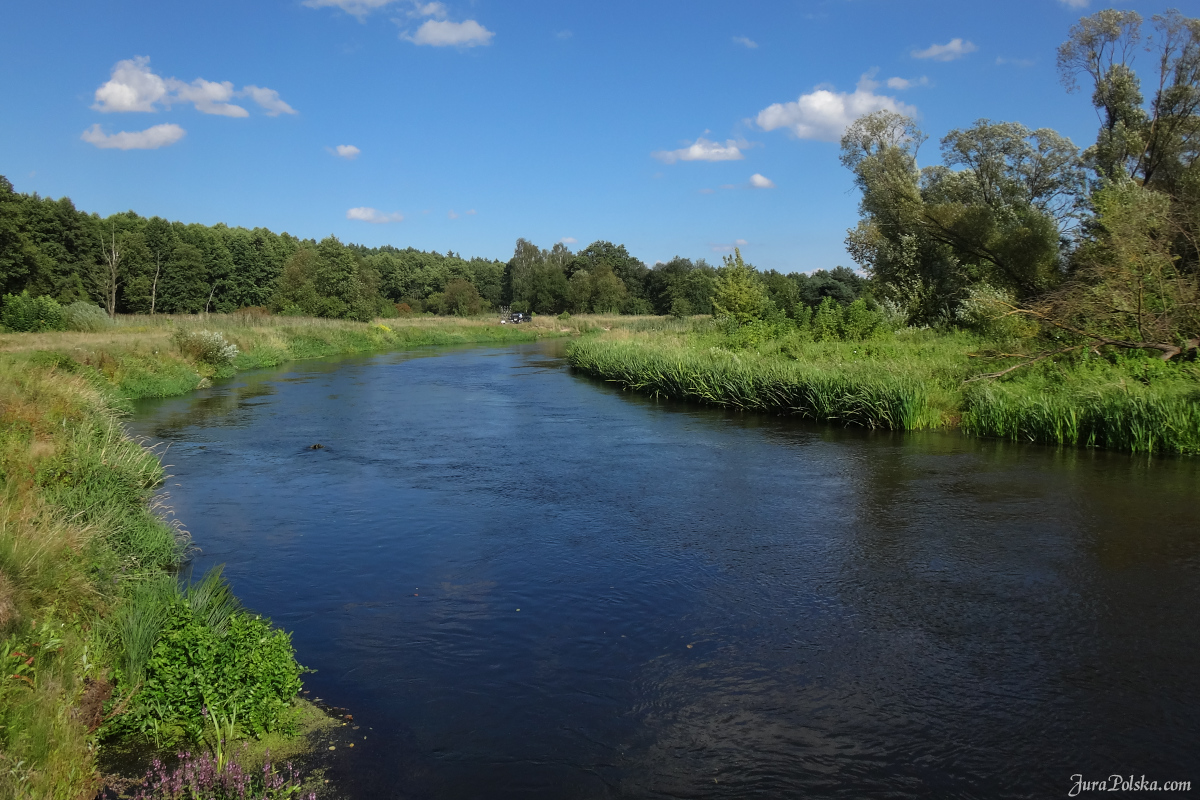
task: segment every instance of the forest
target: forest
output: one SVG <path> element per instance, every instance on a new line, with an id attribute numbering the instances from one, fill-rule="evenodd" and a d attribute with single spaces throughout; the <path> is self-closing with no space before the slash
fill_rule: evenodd
<path id="1" fill-rule="evenodd" d="M 581 313 L 668 314 L 679 316 L 711 313 L 717 270 L 706 262 L 679 257 L 649 268 L 623 246 L 600 240 L 574 253 L 560 242 L 547 251 L 519 238 L 509 262 L 385 246 L 370 249 L 328 237 L 318 242 L 268 230 L 180 223 L 126 212 L 104 218 L 77 210 L 67 197 L 57 200 L 16 192 L 8 180 L 0 176 L 0 296 L 48 298 L 61 306 L 82 302 L 102 308 L 109 314 L 175 314 L 224 313 L 254 307 L 278 314 L 364 321 L 413 313 L 470 316 L 501 307 L 538 314 Z M 792 315 L 797 301 L 814 306 L 827 296 L 848 304 L 866 291 L 866 280 L 849 268 L 784 275 L 772 270 L 760 274 L 773 304 Z M 35 313 L 23 326 L 11 312 L 7 326 L 15 330 L 54 325 Z"/>

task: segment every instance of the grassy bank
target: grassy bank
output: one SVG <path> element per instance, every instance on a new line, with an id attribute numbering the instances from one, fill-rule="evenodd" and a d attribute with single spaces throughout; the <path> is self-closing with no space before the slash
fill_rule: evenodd
<path id="1" fill-rule="evenodd" d="M 165 476 L 157 456 L 129 438 L 120 423 L 121 408 L 131 399 L 182 394 L 243 369 L 271 366 L 298 359 L 435 345 L 509 343 L 612 327 L 607 318 L 545 319 L 528 326 L 497 325 L 494 320 L 411 319 L 368 324 L 310 319 L 241 316 L 169 317 L 125 317 L 98 333 L 0 334 L 0 662 L 0 798 L 87 798 L 99 788 L 96 749 L 116 740 L 163 748 L 179 745 L 219 750 L 222 736 L 278 742 L 295 733 L 303 716 L 295 698 L 300 675 L 287 635 L 240 606 L 216 573 L 188 585 L 177 578 L 191 542 L 181 525 L 169 523 L 155 495 Z M 195 343 L 218 342 L 216 350 Z"/>
<path id="2" fill-rule="evenodd" d="M 707 404 L 797 416 L 830 423 L 903 430 L 959 427 L 968 434 L 1061 445 L 1106 448 L 1137 453 L 1200 453 L 1200 364 L 1165 363 L 1140 354 L 1089 354 L 1047 361 L 994 381 L 967 380 L 995 366 L 970 356 L 995 344 L 972 334 L 906 330 L 863 341 L 816 341 L 769 325 L 721 326 L 707 320 L 662 323 L 658 330 L 621 330 L 571 343 L 567 357 L 577 370 L 636 391 Z"/>
<path id="3" fill-rule="evenodd" d="M 230 376 L 245 369 L 271 367 L 294 360 L 441 345 L 518 343 L 548 336 L 564 336 L 611 326 L 613 322 L 603 317 L 580 317 L 565 321 L 554 318 L 537 318 L 532 324 L 500 325 L 493 319 L 464 319 L 421 317 L 404 320 L 381 320 L 371 324 L 307 318 L 232 315 L 119 317 L 115 326 L 93 333 L 67 332 L 0 334 L 0 353 L 35 364 L 58 365 L 91 376 L 101 388 L 111 388 L 118 397 L 130 399 L 181 395 L 193 390 L 210 379 Z M 180 347 L 180 335 L 214 331 L 237 349 L 232 360 L 208 358 Z"/>

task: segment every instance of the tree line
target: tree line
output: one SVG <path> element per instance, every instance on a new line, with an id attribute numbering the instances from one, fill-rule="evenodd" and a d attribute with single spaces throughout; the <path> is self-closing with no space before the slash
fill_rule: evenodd
<path id="1" fill-rule="evenodd" d="M 1018 317 L 1037 322 L 1048 340 L 1060 341 L 1029 357 L 1035 360 L 1069 350 L 1107 346 L 1156 351 L 1168 359 L 1200 346 L 1200 21 L 1171 10 L 1145 21 L 1137 12 L 1107 9 L 1079 20 L 1058 52 L 1058 69 L 1067 91 L 1089 90 L 1100 124 L 1095 143 L 1082 151 L 1056 131 L 982 119 L 967 128 L 953 130 L 940 140 L 940 163 L 920 167 L 917 157 L 927 138 L 913 119 L 883 110 L 853 122 L 841 141 L 841 157 L 861 192 L 861 222 L 847 234 L 847 249 L 866 272 L 879 299 L 893 302 L 915 323 L 935 326 L 965 320 L 983 304 L 992 306 L 991 318 Z M 1150 63 L 1150 90 L 1147 94 L 1134 65 L 1140 56 Z"/>
<path id="2" fill-rule="evenodd" d="M 648 267 L 623 246 L 600 240 L 574 253 L 561 242 L 546 250 L 520 238 L 508 262 L 386 246 L 373 248 L 343 243 L 333 236 L 317 241 L 268 230 L 180 223 L 124 211 L 104 218 L 77 210 L 67 197 L 58 200 L 15 192 L 11 183 L 0 175 L 0 294 L 50 298 L 61 304 L 95 303 L 109 313 L 226 313 L 251 306 L 278 313 L 363 320 L 402 313 L 472 315 L 503 306 L 534 313 L 711 314 L 720 267 L 682 257 Z M 850 269 L 840 267 L 810 275 L 769 271 L 758 274 L 773 306 L 781 313 L 794 316 L 797 302 L 817 306 L 827 296 L 847 305 L 866 291 L 865 280 Z"/>

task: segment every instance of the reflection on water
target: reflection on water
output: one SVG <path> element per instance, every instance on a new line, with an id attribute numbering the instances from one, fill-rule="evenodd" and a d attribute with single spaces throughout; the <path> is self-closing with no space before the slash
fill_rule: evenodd
<path id="1" fill-rule="evenodd" d="M 499 350 L 454 350 L 313 363 L 246 376 L 186 398 L 145 403 L 132 426 L 137 432 L 172 443 L 173 502 L 203 551 L 199 566 L 221 562 L 244 602 L 291 630 L 311 688 L 373 730 L 334 776 L 356 797 L 479 798 L 704 797 L 1036 797 L 1065 795 L 1076 772 L 1099 779 L 1116 772 L 1200 783 L 1200 632 L 1200 529 L 1196 514 L 1197 463 L 976 441 L 952 435 L 849 431 L 652 401 L 570 374 L 551 344 Z"/>

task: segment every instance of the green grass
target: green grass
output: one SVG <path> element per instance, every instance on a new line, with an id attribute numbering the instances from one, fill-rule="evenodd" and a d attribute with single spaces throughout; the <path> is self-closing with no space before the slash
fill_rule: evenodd
<path id="1" fill-rule="evenodd" d="M 1200 454 L 1200 364 L 1165 363 L 1140 353 L 1087 354 L 1043 362 L 996 380 L 966 380 L 996 366 L 968 356 L 993 344 L 971 334 L 906 331 L 860 342 L 814 341 L 784 324 L 726 328 L 710 321 L 694 320 L 643 330 L 622 330 L 573 342 L 568 349 L 569 362 L 578 370 L 635 391 L 712 405 L 791 415 L 836 424 L 900 430 L 959 428 L 966 434 L 1066 446 L 1101 448 L 1151 454 Z"/>

